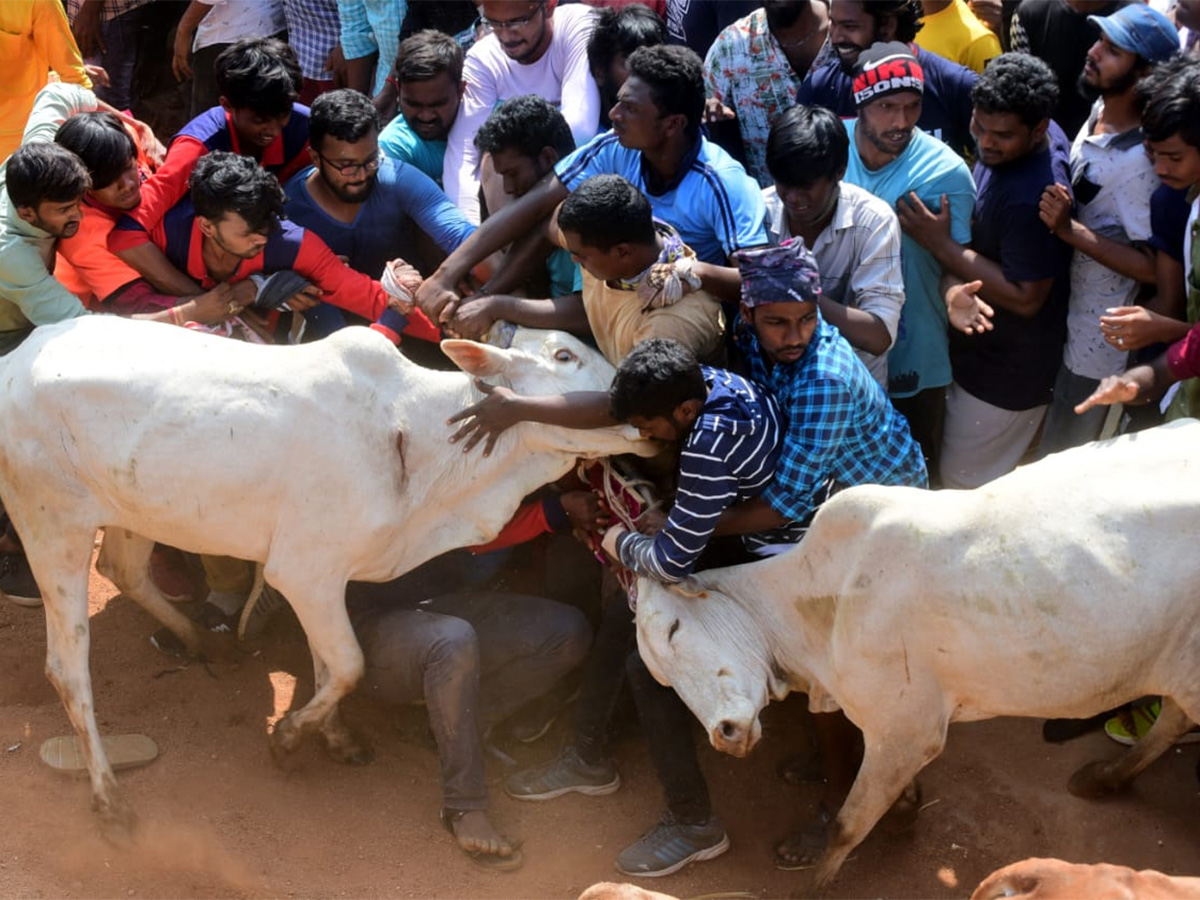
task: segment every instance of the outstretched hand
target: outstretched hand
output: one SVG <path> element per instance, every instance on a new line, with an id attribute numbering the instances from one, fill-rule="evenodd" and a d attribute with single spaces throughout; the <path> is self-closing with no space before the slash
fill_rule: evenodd
<path id="1" fill-rule="evenodd" d="M 1097 406 L 1108 406 L 1120 403 L 1130 403 L 1137 398 L 1139 388 L 1136 382 L 1124 374 L 1105 377 L 1093 393 L 1074 408 L 1075 414 L 1081 414 Z"/>
<path id="2" fill-rule="evenodd" d="M 491 385 L 477 378 L 474 385 L 486 396 L 477 403 L 462 410 L 449 418 L 447 424 L 464 423 L 450 438 L 450 444 L 466 439 L 462 449 L 465 454 L 473 449 L 481 440 L 486 440 L 483 453 L 485 457 L 490 455 L 500 435 L 511 426 L 522 421 L 519 396 L 509 388 Z"/>
<path id="3" fill-rule="evenodd" d="M 956 284 L 948 289 L 946 295 L 947 314 L 951 325 L 958 330 L 969 335 L 980 334 L 993 329 L 994 309 L 979 297 L 977 292 L 982 288 L 982 281 L 976 280 L 971 282 Z"/>

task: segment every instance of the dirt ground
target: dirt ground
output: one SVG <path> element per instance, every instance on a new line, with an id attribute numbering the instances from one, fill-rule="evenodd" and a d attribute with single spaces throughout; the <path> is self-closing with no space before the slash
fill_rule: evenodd
<path id="1" fill-rule="evenodd" d="M 601 798 L 568 797 L 544 804 L 517 803 L 502 794 L 503 765 L 489 762 L 494 817 L 505 833 L 523 840 L 526 865 L 514 875 L 479 871 L 457 850 L 438 822 L 439 794 L 435 754 L 423 736 L 422 709 L 400 715 L 355 697 L 343 705 L 350 724 L 371 739 L 377 760 L 365 768 L 347 768 L 331 762 L 314 746 L 303 749 L 288 773 L 273 767 L 264 735 L 269 724 L 311 689 L 310 660 L 295 620 L 276 622 L 238 661 L 180 668 L 146 641 L 156 623 L 97 575 L 92 575 L 92 664 L 100 729 L 103 733 L 142 732 L 157 741 L 161 756 L 151 766 L 117 775 L 122 788 L 142 818 L 140 835 L 133 847 L 117 848 L 103 841 L 89 807 L 87 781 L 54 773 L 37 756 L 44 739 L 71 731 L 62 706 L 43 674 L 45 627 L 41 612 L 0 604 L 0 897 L 447 897 L 573 897 L 593 882 L 614 879 L 613 857 L 654 822 L 661 810 L 658 789 L 637 729 L 628 728 L 616 748 L 624 782 L 620 792 Z M 1096 732 L 1065 745 L 1045 745 L 1034 720 L 997 720 L 951 728 L 948 750 L 921 776 L 926 806 L 915 829 L 899 836 L 874 833 L 856 852 L 830 891 L 832 897 L 965 897 L 990 870 L 1029 856 L 1055 856 L 1078 862 L 1105 861 L 1178 874 L 1200 874 L 1196 746 L 1178 748 L 1148 771 L 1129 795 L 1100 805 L 1075 799 L 1064 790 L 1068 775 L 1086 760 L 1114 755 L 1120 749 Z M 734 845 L 725 856 L 645 885 L 683 897 L 706 895 L 789 896 L 798 878 L 773 868 L 768 847 L 790 825 L 813 813 L 821 788 L 787 786 L 773 775 L 777 761 L 800 746 L 795 698 L 768 711 L 764 741 L 749 759 L 740 761 L 702 750 L 714 797 Z M 569 732 L 565 721 L 518 755 L 522 764 L 550 756 Z"/>

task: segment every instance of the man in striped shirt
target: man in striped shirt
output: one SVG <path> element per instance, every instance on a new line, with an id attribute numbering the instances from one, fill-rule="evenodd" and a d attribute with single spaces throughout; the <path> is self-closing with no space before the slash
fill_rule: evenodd
<path id="1" fill-rule="evenodd" d="M 691 573 L 713 537 L 722 533 L 718 523 L 722 513 L 733 504 L 757 496 L 773 478 L 783 428 L 775 402 L 766 392 L 731 372 L 699 365 L 693 354 L 676 341 L 653 338 L 638 345 L 620 365 L 609 394 L 614 418 L 636 426 L 644 436 L 682 445 L 675 502 L 660 529 L 652 536 L 627 531 L 615 534 L 615 556 L 632 571 L 666 582 L 678 582 Z M 785 536 L 746 535 L 747 550 L 788 541 Z"/>

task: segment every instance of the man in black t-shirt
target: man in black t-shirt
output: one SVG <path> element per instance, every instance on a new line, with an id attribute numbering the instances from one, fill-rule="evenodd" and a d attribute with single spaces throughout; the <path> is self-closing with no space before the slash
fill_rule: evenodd
<path id="1" fill-rule="evenodd" d="M 976 307 L 975 326 L 966 334 L 952 332 L 950 352 L 954 380 L 947 393 L 941 467 L 944 488 L 974 488 L 1010 471 L 1027 451 L 1041 423 L 1061 359 L 1069 284 L 1070 248 L 1049 233 L 1037 210 L 1045 183 L 1068 184 L 1070 142 L 1049 116 L 1057 97 L 1056 78 L 1045 63 L 1028 55 L 1012 53 L 994 59 L 974 89 L 972 128 L 980 158 L 974 170 L 977 193 L 970 249 L 952 240 L 946 210 L 935 215 L 913 194 L 897 203 L 902 229 L 936 257 L 946 273 L 960 282 L 949 289 L 946 300 L 951 307 Z"/>

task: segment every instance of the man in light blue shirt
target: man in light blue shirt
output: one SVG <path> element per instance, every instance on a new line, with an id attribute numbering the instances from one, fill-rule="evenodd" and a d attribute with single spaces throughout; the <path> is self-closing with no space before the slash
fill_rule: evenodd
<path id="1" fill-rule="evenodd" d="M 894 207 L 899 199 L 914 194 L 929 208 L 940 210 L 944 201 L 949 204 L 952 237 L 963 246 L 971 242 L 970 222 L 975 200 L 975 186 L 969 169 L 952 149 L 916 127 L 922 111 L 923 70 L 904 43 L 874 44 L 860 56 L 854 83 L 859 119 L 847 123 L 851 151 L 844 181 L 867 190 Z M 929 252 L 905 234 L 902 239 L 902 263 L 905 297 L 897 338 L 888 355 L 888 391 L 897 409 L 907 417 L 913 436 L 922 446 L 932 482 L 936 483 L 945 405 L 945 389 L 951 382 L 947 312 L 940 288 L 943 268 Z M 888 67 L 903 69 L 903 74 L 878 78 Z"/>
<path id="2" fill-rule="evenodd" d="M 427 28 L 402 41 L 395 69 L 400 114 L 385 127 L 379 137 L 379 145 L 387 158 L 411 164 L 441 185 L 448 134 L 458 114 L 464 88 L 462 74 L 464 57 L 461 47 L 450 35 Z"/>

